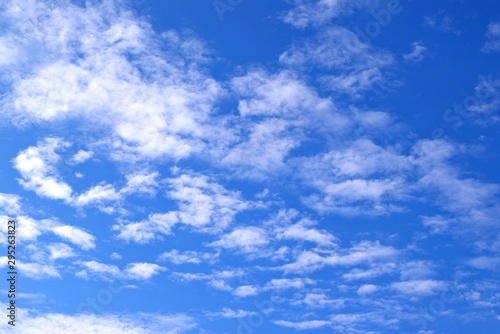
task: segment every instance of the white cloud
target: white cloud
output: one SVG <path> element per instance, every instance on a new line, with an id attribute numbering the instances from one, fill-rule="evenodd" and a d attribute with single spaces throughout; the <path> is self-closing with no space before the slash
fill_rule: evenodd
<path id="1" fill-rule="evenodd" d="M 19 214 L 21 211 L 20 201 L 21 199 L 18 195 L 2 193 L 0 193 L 0 207 L 4 213 L 11 214 Z"/>
<path id="2" fill-rule="evenodd" d="M 453 33 L 460 36 L 461 32 L 454 28 L 455 20 L 451 17 L 441 13 L 433 16 L 424 16 L 424 26 L 432 28 L 445 33 Z"/>
<path id="3" fill-rule="evenodd" d="M 378 242 L 363 241 L 346 250 L 342 250 L 344 254 L 334 254 L 323 256 L 315 252 L 307 250 L 300 253 L 294 261 L 280 267 L 285 273 L 310 272 L 323 268 L 325 266 L 351 266 L 363 263 L 372 263 L 388 261 L 397 258 L 400 252 L 392 247 L 383 246 Z"/>
<path id="4" fill-rule="evenodd" d="M 23 275 L 32 279 L 38 280 L 50 278 L 61 278 L 60 274 L 56 267 L 52 265 L 44 263 L 38 263 L 20 262 L 16 264 Z"/>
<path id="5" fill-rule="evenodd" d="M 313 242 L 323 246 L 334 246 L 337 239 L 334 235 L 331 234 L 326 231 L 322 231 L 311 227 L 315 223 L 309 220 L 302 220 L 296 224 L 291 225 L 281 229 L 277 229 L 277 239 L 287 239 L 305 241 Z"/>
<path id="6" fill-rule="evenodd" d="M 200 231 L 211 232 L 217 232 L 228 227 L 233 221 L 236 214 L 248 208 L 249 204 L 242 199 L 239 192 L 229 191 L 219 184 L 211 181 L 207 176 L 201 175 L 190 175 L 184 174 L 169 180 L 170 190 L 167 195 L 172 199 L 178 202 L 179 209 L 178 216 L 180 222 Z"/>
<path id="7" fill-rule="evenodd" d="M 500 268 L 500 257 L 482 256 L 468 260 L 467 263 L 471 266 L 480 269 L 496 270 Z"/>
<path id="8" fill-rule="evenodd" d="M 330 299 L 326 294 L 322 293 L 307 293 L 302 302 L 311 308 L 323 308 L 327 307 L 334 308 L 343 308 L 345 301 L 344 299 Z"/>
<path id="9" fill-rule="evenodd" d="M 60 179 L 54 166 L 60 161 L 60 157 L 55 151 L 70 145 L 59 138 L 47 138 L 43 141 L 39 142 L 37 146 L 31 146 L 27 149 L 19 153 L 14 160 L 14 166 L 20 173 L 23 179 L 19 181 L 21 185 L 27 189 L 35 191 L 37 195 L 55 199 L 62 199 L 68 201 L 71 196 L 72 190 L 70 186 Z"/>
<path id="10" fill-rule="evenodd" d="M 396 291 L 405 295 L 422 296 L 434 295 L 435 294 L 446 288 L 446 283 L 441 281 L 433 280 L 412 280 L 410 281 L 396 282 L 391 284 L 391 288 Z"/>
<path id="11" fill-rule="evenodd" d="M 230 270 L 214 271 L 210 274 L 200 273 L 183 273 L 177 272 L 173 273 L 173 277 L 177 278 L 183 281 L 206 281 L 209 286 L 218 290 L 225 291 L 233 291 L 232 287 L 230 286 L 228 282 L 233 279 L 243 276 L 245 272 L 240 269 L 232 269 Z M 240 291 L 244 296 L 249 292 L 251 296 L 257 293 L 257 287 L 251 286 L 246 286 L 239 290 L 237 288 L 234 292 Z"/>
<path id="12" fill-rule="evenodd" d="M 20 57 L 19 56 L 19 52 L 18 47 L 15 46 L 16 42 L 12 37 L 7 37 L 3 36 L 1 37 L 0 38 L 0 67 L 4 67 L 10 65 L 15 62 L 16 58 Z"/>
<path id="13" fill-rule="evenodd" d="M 365 0 L 325 0 L 321 1 L 311 0 L 295 0 L 291 2 L 294 6 L 294 8 L 285 13 L 282 18 L 284 22 L 288 23 L 298 28 L 304 28 L 311 25 L 318 26 L 325 24 L 332 19 L 351 13 L 354 9 L 371 8 L 377 5 L 380 2 L 377 0 L 373 1 Z"/>
<path id="14" fill-rule="evenodd" d="M 323 328 L 331 325 L 333 323 L 329 321 L 317 320 L 313 320 L 298 322 L 293 322 L 282 320 L 277 320 L 272 322 L 276 323 L 275 324 L 283 327 L 292 328 L 296 330 L 309 330 Z"/>
<path id="15" fill-rule="evenodd" d="M 287 71 L 283 71 L 276 74 L 269 74 L 262 70 L 254 70 L 243 76 L 232 79 L 232 87 L 238 94 L 240 98 L 238 106 L 238 110 L 243 117 L 260 116 L 281 116 L 284 118 L 297 118 L 302 112 L 306 110 L 310 113 L 324 113 L 334 109 L 334 103 L 328 98 L 322 98 L 310 87 L 306 83 L 299 80 L 293 72 Z"/>
<path id="16" fill-rule="evenodd" d="M 414 62 L 420 62 L 424 59 L 427 52 L 427 48 L 424 46 L 422 42 L 415 42 L 413 43 L 412 44 L 412 52 L 408 54 L 403 55 L 404 60 Z"/>
<path id="17" fill-rule="evenodd" d="M 374 293 L 378 291 L 379 289 L 379 287 L 375 285 L 370 284 L 367 284 L 360 286 L 357 291 L 358 294 L 361 295 L 366 295 Z"/>
<path id="18" fill-rule="evenodd" d="M 500 22 L 492 22 L 488 25 L 486 35 L 487 36 L 487 40 L 482 49 L 483 52 L 495 52 L 500 51 Z"/>
<path id="19" fill-rule="evenodd" d="M 116 238 L 128 241 L 132 241 L 143 244 L 160 237 L 163 235 L 168 235 L 172 234 L 171 230 L 179 220 L 177 212 L 170 212 L 163 214 L 151 214 L 146 220 L 138 222 L 124 223 L 123 222 L 113 225 L 112 229 L 115 231 L 120 231 Z"/>
<path id="20" fill-rule="evenodd" d="M 221 239 L 210 244 L 211 246 L 224 248 L 227 249 L 232 249 L 239 250 L 245 253 L 255 253 L 261 248 L 267 245 L 269 242 L 266 231 L 260 228 L 254 227 L 246 227 L 242 228 L 238 228 L 234 230 L 228 234 L 223 235 Z"/>
<path id="21" fill-rule="evenodd" d="M 363 92 L 373 89 L 377 85 L 385 85 L 391 67 L 395 61 L 393 55 L 387 51 L 381 50 L 361 41 L 355 33 L 342 27 L 330 27 L 319 32 L 315 37 L 300 44 L 294 45 L 280 56 L 280 62 L 288 66 L 303 68 L 305 64 L 322 70 L 319 78 L 323 85 L 334 94 L 347 94 L 353 98 L 360 98 Z"/>
<path id="22" fill-rule="evenodd" d="M 240 143 L 231 149 L 221 162 L 223 166 L 226 166 L 234 170 L 236 175 L 241 178 L 260 179 L 264 179 L 268 177 L 270 173 L 286 170 L 285 159 L 291 150 L 299 145 L 297 137 L 293 138 L 287 134 L 292 130 L 285 121 L 278 119 L 270 119 L 250 126 L 250 133 L 247 140 Z"/>
<path id="23" fill-rule="evenodd" d="M 145 172 L 130 174 L 126 176 L 127 180 L 127 185 L 120 191 L 126 193 L 134 193 L 154 195 L 158 186 L 157 178 L 159 174 L 158 172 L 147 173 Z"/>
<path id="24" fill-rule="evenodd" d="M 158 257 L 158 261 L 165 261 L 170 262 L 176 264 L 182 264 L 186 263 L 199 264 L 203 262 L 207 262 L 211 263 L 217 260 L 219 254 L 205 253 L 194 251 L 189 251 L 181 252 L 175 249 L 173 250 L 162 254 Z"/>
<path id="25" fill-rule="evenodd" d="M 51 228 L 52 232 L 64 239 L 67 240 L 85 250 L 95 249 L 95 237 L 92 235 L 78 228 L 72 226 L 66 225 L 55 226 L 55 227 Z"/>
<path id="26" fill-rule="evenodd" d="M 235 310 L 234 310 L 227 308 L 223 308 L 221 311 L 217 312 L 211 312 L 207 313 L 208 316 L 212 318 L 223 318 L 227 319 L 242 318 L 250 316 L 256 315 L 257 313 L 253 311 Z"/>
<path id="27" fill-rule="evenodd" d="M 234 295 L 240 297 L 248 297 L 257 295 L 259 292 L 259 288 L 255 286 L 249 285 L 244 285 L 246 286 L 241 286 L 235 289 L 233 292 Z"/>
<path id="28" fill-rule="evenodd" d="M 79 150 L 78 152 L 71 157 L 70 162 L 74 164 L 79 164 L 84 162 L 91 158 L 94 154 L 94 152 L 92 151 Z"/>
<path id="29" fill-rule="evenodd" d="M 84 269 L 75 274 L 79 277 L 88 279 L 92 276 L 96 276 L 104 280 L 111 280 L 114 278 L 118 278 L 122 275 L 121 271 L 117 266 L 113 265 L 109 265 L 97 262 L 97 261 L 79 261 L 75 263 L 84 267 Z"/>
<path id="30" fill-rule="evenodd" d="M 89 189 L 84 193 L 79 195 L 75 198 L 74 203 L 77 206 L 81 206 L 81 207 L 93 204 L 101 204 L 107 202 L 120 200 L 121 196 L 115 189 L 112 185 L 108 184 L 99 184 L 101 185 L 94 186 Z"/>
<path id="31" fill-rule="evenodd" d="M 157 275 L 161 272 L 167 269 L 156 264 L 146 263 L 131 263 L 125 268 L 124 273 L 127 278 L 139 280 L 148 280 L 153 276 Z"/>
<path id="32" fill-rule="evenodd" d="M 306 183 L 319 190 L 321 194 L 314 194 L 305 198 L 305 203 L 320 211 L 331 211 L 349 215 L 361 214 L 376 215 L 402 210 L 402 208 L 394 202 L 405 198 L 406 194 L 410 188 L 405 186 L 406 181 L 400 172 L 410 170 L 411 165 L 409 158 L 398 153 L 397 149 L 390 147 L 384 148 L 374 144 L 370 139 L 360 139 L 350 143 L 345 143 L 346 148 L 333 150 L 327 153 L 307 158 L 301 158 L 297 159 L 300 176 Z"/>
<path id="33" fill-rule="evenodd" d="M 239 178 L 265 179 L 277 172 L 283 173 L 287 168 L 286 160 L 292 149 L 298 147 L 305 138 L 304 132 L 312 129 L 329 131 L 345 129 L 349 123 L 348 118 L 338 112 L 331 99 L 321 97 L 316 91 L 291 71 L 283 71 L 271 74 L 263 70 L 251 70 L 243 76 L 234 78 L 231 82 L 232 88 L 238 96 L 238 107 L 241 117 L 241 125 L 238 129 L 240 139 L 225 152 L 221 162 L 224 167 L 228 167 L 235 171 L 234 175 Z"/>
<path id="34" fill-rule="evenodd" d="M 76 256 L 76 255 L 71 247 L 65 244 L 61 243 L 55 243 L 47 246 L 47 248 L 50 254 L 50 258 L 51 260 L 62 259 L 68 258 Z"/>
<path id="35" fill-rule="evenodd" d="M 206 139 L 217 137 L 224 138 L 224 127 L 208 124 L 213 107 L 222 90 L 216 81 L 204 74 L 200 67 L 207 61 L 209 52 L 203 43 L 187 33 L 181 35 L 169 30 L 158 36 L 148 23 L 136 17 L 131 11 L 121 7 L 119 1 L 92 4 L 81 6 L 68 1 L 58 3 L 58 10 L 53 10 L 49 4 L 24 1 L 5 5 L 4 18 L 8 22 L 0 48 L 11 54 L 22 53 L 26 57 L 14 57 L 8 66 L 24 68 L 18 75 L 8 75 L 9 90 L 2 100 L 2 104 L 10 117 L 20 124 L 63 122 L 78 119 L 79 125 L 75 130 L 96 133 L 104 130 L 109 136 L 101 137 L 100 143 L 114 159 L 134 161 L 145 158 L 169 157 L 179 159 L 204 150 Z M 4 42 L 21 34 L 24 38 L 21 43 L 14 43 L 19 51 L 6 47 Z"/>
<path id="36" fill-rule="evenodd" d="M 347 273 L 343 274 L 342 277 L 348 281 L 368 279 L 395 272 L 399 267 L 394 263 L 388 262 L 390 263 L 378 263 L 374 264 L 367 269 L 356 268 Z"/>
<path id="37" fill-rule="evenodd" d="M 414 160 L 421 176 L 417 184 L 418 188 L 422 191 L 435 193 L 437 203 L 440 207 L 453 215 L 451 218 L 444 218 L 440 215 L 433 218 L 424 217 L 424 223 L 431 227 L 435 232 L 441 232 L 451 228 L 454 233 L 465 234 L 469 236 L 486 240 L 489 234 L 481 233 L 486 229 L 496 228 L 496 221 L 492 217 L 496 216 L 500 209 L 498 205 L 498 198 L 500 194 L 500 184 L 487 183 L 477 179 L 463 177 L 461 171 L 452 163 L 452 158 L 464 151 L 465 147 L 441 140 L 424 140 L 417 143 L 413 149 Z M 456 223 L 461 223 L 458 229 Z"/>
<path id="38" fill-rule="evenodd" d="M 189 316 L 182 314 L 167 315 L 149 314 L 133 314 L 121 315 L 105 314 L 101 315 L 85 314 L 70 315 L 57 313 L 49 313 L 43 314 L 29 310 L 23 309 L 18 310 L 23 321 L 16 324 L 16 329 L 22 334 L 53 333 L 60 333 L 87 334 L 90 329 L 93 333 L 108 334 L 152 334 L 160 332 L 167 334 L 180 334 L 185 333 L 197 327 L 195 319 Z M 7 322 L 3 322 L 0 326 L 0 331 L 9 331 L 10 327 Z M 7 306 L 2 303 L 2 308 Z"/>
<path id="39" fill-rule="evenodd" d="M 311 285 L 316 283 L 312 279 L 304 278 L 296 278 L 294 279 L 273 279 L 265 285 L 264 289 L 267 290 L 279 290 L 296 289 L 300 289 L 298 290 L 304 289 L 307 285 Z"/>
<path id="40" fill-rule="evenodd" d="M 82 278 L 88 279 L 92 277 L 96 277 L 103 280 L 112 280 L 118 278 L 136 280 L 148 280 L 166 270 L 167 269 L 156 264 L 146 263 L 129 263 L 122 271 L 117 265 L 110 265 L 94 261 L 78 261 L 74 262 L 84 268 L 76 274 L 76 275 Z"/>

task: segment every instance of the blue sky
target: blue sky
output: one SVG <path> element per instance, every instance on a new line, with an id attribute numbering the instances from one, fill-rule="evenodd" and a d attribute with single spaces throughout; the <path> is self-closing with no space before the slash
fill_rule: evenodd
<path id="1" fill-rule="evenodd" d="M 16 330 L 20 333 L 238 333 L 416 333 L 420 334 L 495 333 L 499 326 L 500 218 L 499 136 L 500 84 L 500 6 L 497 1 L 321 0 L 122 1 L 14 0 L 0 4 L 0 203 L 1 229 L 6 236 L 8 218 L 18 221 L 18 316 Z M 7 237 L 2 238 L 2 269 L 7 273 Z M 7 306 L 7 284 L 3 284 L 1 304 Z M 3 320 L 0 331 L 7 334 L 13 330 Z"/>

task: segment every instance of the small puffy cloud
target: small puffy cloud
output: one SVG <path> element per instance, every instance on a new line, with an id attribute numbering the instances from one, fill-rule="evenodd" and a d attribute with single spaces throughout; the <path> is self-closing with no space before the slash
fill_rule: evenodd
<path id="1" fill-rule="evenodd" d="M 157 275 L 161 272 L 167 269 L 156 264 L 146 263 L 132 263 L 127 266 L 124 271 L 124 276 L 131 279 L 140 280 L 148 280 L 153 276 Z"/>
<path id="2" fill-rule="evenodd" d="M 106 280 L 110 280 L 121 277 L 122 274 L 120 269 L 117 266 L 104 264 L 96 261 L 79 261 L 75 263 L 85 268 L 75 274 L 79 277 L 88 279 L 92 276 L 95 276 L 101 279 Z"/>
<path id="3" fill-rule="evenodd" d="M 244 227 L 242 228 L 238 228 L 227 234 L 223 235 L 221 239 L 210 244 L 211 246 L 215 247 L 219 247 L 227 249 L 234 249 L 239 250 L 245 253 L 252 253 L 256 252 L 261 248 L 267 245 L 269 242 L 266 231 L 264 229 L 256 227 Z"/>
<path id="4" fill-rule="evenodd" d="M 30 146 L 27 150 L 21 151 L 13 161 L 14 168 L 18 170 L 22 177 L 19 181 L 21 185 L 27 189 L 34 191 L 37 195 L 53 199 L 62 199 L 67 201 L 71 199 L 72 190 L 70 186 L 60 179 L 55 166 L 60 161 L 60 157 L 56 152 L 56 150 L 68 147 L 69 143 L 65 142 L 59 138 L 47 138 L 34 146 Z"/>
<path id="5" fill-rule="evenodd" d="M 257 295 L 259 292 L 259 288 L 255 286 L 249 285 L 244 285 L 246 286 L 241 286 L 237 288 L 233 291 L 233 294 L 238 297 L 248 297 Z"/>
<path id="6" fill-rule="evenodd" d="M 404 60 L 411 62 L 420 62 L 424 59 L 427 52 L 427 48 L 424 46 L 422 42 L 415 42 L 413 43 L 412 44 L 412 50 L 410 53 L 403 55 Z"/>
<path id="7" fill-rule="evenodd" d="M 367 284 L 360 286 L 357 291 L 358 294 L 361 295 L 366 295 L 374 293 L 378 291 L 379 289 L 379 287 L 375 285 L 370 284 Z"/>
<path id="8" fill-rule="evenodd" d="M 152 277 L 157 275 L 161 272 L 167 269 L 156 264 L 146 263 L 131 263 L 126 266 L 124 270 L 120 270 L 119 266 L 106 264 L 95 261 L 78 261 L 74 262 L 84 268 L 76 274 L 78 276 L 87 279 L 94 277 L 104 280 L 110 280 L 120 278 L 120 279 L 143 280 L 148 280 Z"/>
<path id="9" fill-rule="evenodd" d="M 242 199 L 239 192 L 229 191 L 219 184 L 211 181 L 208 176 L 200 175 L 192 175 L 184 174 L 167 181 L 170 185 L 170 190 L 167 195 L 172 199 L 178 202 L 179 209 L 178 213 L 179 221 L 197 230 L 209 232 L 217 232 L 227 227 L 234 219 L 235 215 L 239 212 L 249 208 L 249 204 Z"/>
<path id="10" fill-rule="evenodd" d="M 345 300 L 343 299 L 333 299 L 329 298 L 326 294 L 322 293 L 307 293 L 302 302 L 311 308 L 323 308 L 327 307 L 334 308 L 340 308 L 344 306 Z"/>
<path id="11" fill-rule="evenodd" d="M 71 226 L 67 225 L 62 225 L 60 226 L 56 226 L 51 229 L 53 233 L 66 240 L 78 246 L 84 250 L 95 249 L 95 237 L 92 235 L 86 232 L 81 229 Z"/>
<path id="12" fill-rule="evenodd" d="M 170 213 L 158 214 L 152 214 L 145 220 L 138 222 L 123 222 L 113 225 L 113 231 L 120 231 L 116 238 L 126 241 L 133 241 L 142 244 L 147 243 L 164 235 L 168 235 L 172 234 L 171 229 L 177 224 L 179 220 L 177 212 L 168 212 Z"/>
<path id="13" fill-rule="evenodd" d="M 78 164 L 83 163 L 89 159 L 94 155 L 94 152 L 92 151 L 79 150 L 78 152 L 71 157 L 70 162 L 74 164 Z"/>
<path id="14" fill-rule="evenodd" d="M 19 214 L 21 211 L 20 201 L 21 199 L 18 195 L 2 193 L 0 193 L 0 209 L 4 212 L 2 213 L 13 214 Z"/>
<path id="15" fill-rule="evenodd" d="M 127 180 L 126 186 L 119 192 L 126 193 L 134 193 L 154 195 L 158 186 L 157 178 L 159 174 L 157 171 L 152 173 L 136 173 L 130 174 L 126 176 Z"/>
<path id="16" fill-rule="evenodd" d="M 68 258 L 76 256 L 76 255 L 71 247 L 65 244 L 61 243 L 55 243 L 47 246 L 47 248 L 50 254 L 50 256 L 49 256 L 51 260 L 62 259 Z"/>
<path id="17" fill-rule="evenodd" d="M 314 222 L 307 220 L 302 220 L 296 224 L 288 226 L 284 228 L 277 229 L 277 239 L 287 239 L 292 240 L 307 241 L 316 243 L 322 246 L 334 246 L 336 241 L 336 237 L 326 231 L 322 231 L 311 227 L 311 225 L 314 225 Z"/>

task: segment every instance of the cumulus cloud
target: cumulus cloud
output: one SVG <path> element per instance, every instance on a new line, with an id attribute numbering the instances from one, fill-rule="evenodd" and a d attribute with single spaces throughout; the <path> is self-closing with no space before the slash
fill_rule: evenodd
<path id="1" fill-rule="evenodd" d="M 13 194 L 0 193 L 0 207 L 2 211 L 8 214 L 17 214 L 21 212 L 21 208 L 20 203 L 21 198 L 17 195 Z"/>
<path id="2" fill-rule="evenodd" d="M 72 156 L 70 160 L 70 162 L 74 164 L 78 164 L 83 163 L 91 158 L 95 154 L 93 153 L 95 152 L 91 151 L 80 150 Z"/>
<path id="3" fill-rule="evenodd" d="M 66 225 L 59 225 L 61 226 L 56 226 L 51 229 L 53 233 L 66 240 L 78 246 L 84 250 L 87 250 L 95 248 L 95 237 L 92 235 L 78 228 L 72 226 Z"/>
<path id="4" fill-rule="evenodd" d="M 170 235 L 172 228 L 178 221 L 178 217 L 177 212 L 169 212 L 171 213 L 159 214 L 152 214 L 145 220 L 138 222 L 129 222 L 125 223 L 123 222 L 113 225 L 113 230 L 120 231 L 116 238 L 128 241 L 133 241 L 139 243 L 147 243 L 164 235 Z"/>
<path id="5" fill-rule="evenodd" d="M 119 160 L 164 157 L 179 159 L 200 151 L 205 147 L 204 140 L 225 133 L 223 128 L 213 131 L 216 127 L 207 123 L 214 104 L 221 92 L 219 84 L 200 70 L 208 58 L 209 52 L 200 40 L 188 34 L 182 36 L 174 31 L 167 31 L 160 35 L 156 34 L 147 22 L 139 19 L 119 1 L 97 3 L 87 6 L 79 6 L 69 1 L 58 2 L 58 10 L 54 11 L 49 4 L 30 1 L 18 1 L 5 6 L 3 20 L 9 23 L 1 44 L 6 53 L 23 55 L 9 60 L 9 66 L 23 68 L 24 75 L 8 77 L 9 94 L 3 98 L 2 105 L 9 115 L 21 123 L 27 124 L 79 120 L 79 130 L 92 131 L 105 129 L 112 137 L 102 138 L 101 147 L 107 147 L 114 158 Z M 5 42 L 15 39 L 22 30 L 24 38 L 22 43 L 13 43 L 17 48 L 6 47 Z M 61 190 L 51 194 L 59 198 L 68 192 Z M 39 192 L 47 193 L 46 186 L 38 184 Z M 76 160 L 85 158 L 83 152 Z"/>
<path id="6" fill-rule="evenodd" d="M 60 199 L 69 201 L 71 197 L 72 191 L 71 187 L 61 179 L 56 170 L 55 165 L 60 161 L 60 157 L 56 152 L 56 150 L 68 147 L 68 143 L 59 138 L 47 138 L 36 145 L 38 146 L 31 146 L 27 149 L 19 153 L 14 160 L 14 166 L 20 173 L 22 177 L 19 181 L 22 186 L 30 190 L 35 191 L 38 195 L 54 199 Z"/>
<path id="7" fill-rule="evenodd" d="M 260 228 L 254 227 L 237 228 L 230 233 L 223 235 L 221 239 L 212 243 L 211 242 L 211 246 L 224 248 L 225 249 L 231 249 L 238 250 L 245 253 L 254 253 L 258 251 L 262 247 L 269 243 L 266 231 Z"/>
<path id="8" fill-rule="evenodd" d="M 87 279 L 93 278 L 93 277 L 108 281 L 115 279 L 146 280 L 148 280 L 166 270 L 167 269 L 156 264 L 146 263 L 129 263 L 122 271 L 118 266 L 105 264 L 95 261 L 77 261 L 76 264 L 84 268 L 76 274 L 78 276 Z"/>

